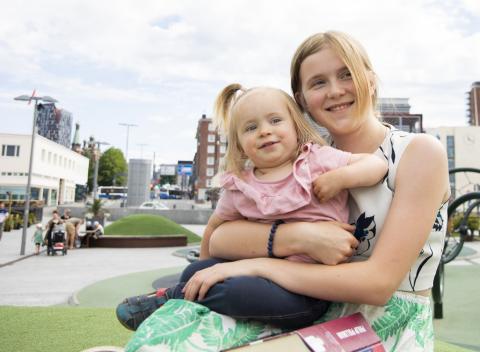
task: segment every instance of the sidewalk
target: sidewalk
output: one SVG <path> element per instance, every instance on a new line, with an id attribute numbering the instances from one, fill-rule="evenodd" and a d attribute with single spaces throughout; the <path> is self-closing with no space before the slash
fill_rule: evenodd
<path id="1" fill-rule="evenodd" d="M 85 248 L 69 250 L 67 255 L 46 256 L 45 251 L 38 256 L 34 256 L 34 245 L 31 240 L 35 227 L 28 228 L 25 255 L 20 255 L 22 229 L 4 233 L 0 245 L 0 305 L 31 306 L 43 306 L 63 304 L 67 304 L 74 293 L 96 282 L 125 274 L 172 267 L 184 267 L 189 263 L 183 258 L 172 255 L 179 247 L 159 248 L 118 248 Z"/>

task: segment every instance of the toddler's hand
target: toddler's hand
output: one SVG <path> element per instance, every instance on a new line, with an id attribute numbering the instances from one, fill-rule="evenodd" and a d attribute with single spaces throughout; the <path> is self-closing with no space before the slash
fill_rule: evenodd
<path id="1" fill-rule="evenodd" d="M 332 171 L 324 173 L 316 178 L 313 182 L 313 190 L 318 200 L 322 203 L 326 202 L 330 199 L 335 196 L 341 191 L 343 190 L 343 185 L 341 180 L 338 176 L 336 172 Z"/>

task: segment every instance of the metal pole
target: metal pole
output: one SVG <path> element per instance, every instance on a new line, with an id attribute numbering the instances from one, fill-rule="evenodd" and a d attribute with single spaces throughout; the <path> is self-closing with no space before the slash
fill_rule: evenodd
<path id="1" fill-rule="evenodd" d="M 22 231 L 22 236 L 20 256 L 25 254 L 26 238 L 27 234 L 29 215 L 30 198 L 31 184 L 31 180 L 33 161 L 34 145 L 36 132 L 37 108 L 38 100 L 35 99 L 32 134 L 30 153 L 29 168 L 27 182 L 25 201 L 24 214 L 24 223 Z"/>
<path id="2" fill-rule="evenodd" d="M 133 124 L 123 123 L 119 123 L 119 125 L 127 127 L 126 144 L 125 154 L 125 158 L 128 165 L 128 155 L 129 137 L 129 128 L 132 127 L 136 127 L 139 125 Z"/>
<path id="3" fill-rule="evenodd" d="M 126 125 L 127 129 L 126 142 L 126 153 L 125 157 L 128 165 L 128 153 L 129 137 L 129 131 L 130 125 Z"/>
<path id="4" fill-rule="evenodd" d="M 98 186 L 97 182 L 98 172 L 99 156 L 97 153 L 97 149 L 94 143 L 94 157 L 95 161 L 94 170 L 93 189 L 93 198 L 94 200 L 97 199 L 97 192 Z"/>

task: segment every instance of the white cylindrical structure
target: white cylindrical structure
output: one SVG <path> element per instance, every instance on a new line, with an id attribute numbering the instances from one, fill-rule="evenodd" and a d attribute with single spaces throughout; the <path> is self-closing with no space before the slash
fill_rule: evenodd
<path id="1" fill-rule="evenodd" d="M 127 206 L 138 206 L 149 199 L 150 191 L 149 187 L 150 185 L 152 171 L 151 164 L 151 160 L 143 159 L 130 159 L 128 165 L 128 187 Z"/>

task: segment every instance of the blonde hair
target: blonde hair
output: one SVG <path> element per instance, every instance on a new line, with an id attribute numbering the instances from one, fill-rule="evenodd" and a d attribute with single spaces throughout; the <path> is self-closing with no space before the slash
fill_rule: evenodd
<path id="1" fill-rule="evenodd" d="M 306 39 L 297 49 L 292 59 L 290 68 L 291 82 L 291 89 L 303 112 L 305 108 L 297 98 L 297 93 L 302 93 L 302 84 L 300 74 L 301 65 L 307 57 L 320 51 L 326 48 L 333 50 L 341 59 L 351 73 L 356 92 L 357 100 L 356 114 L 358 117 L 365 116 L 369 111 L 373 111 L 376 107 L 377 97 L 377 83 L 371 84 L 372 79 L 370 75 L 376 76 L 369 58 L 364 48 L 355 39 L 344 33 L 335 31 L 327 31 L 329 32 L 315 34 Z M 373 94 L 370 93 L 373 88 Z"/>
<path id="2" fill-rule="evenodd" d="M 301 148 L 305 143 L 312 142 L 321 145 L 327 144 L 318 134 L 315 130 L 307 121 L 292 97 L 282 90 L 270 87 L 258 87 L 247 89 L 236 82 L 227 86 L 220 92 L 215 101 L 214 114 L 214 122 L 220 133 L 227 137 L 228 142 L 222 166 L 222 171 L 231 172 L 239 176 L 245 170 L 248 160 L 248 158 L 241 147 L 237 131 L 237 116 L 235 113 L 235 108 L 237 103 L 249 95 L 260 89 L 271 90 L 278 93 L 284 98 L 287 109 L 292 119 L 297 134 L 298 146 L 295 156 L 296 157 L 300 154 Z"/>

